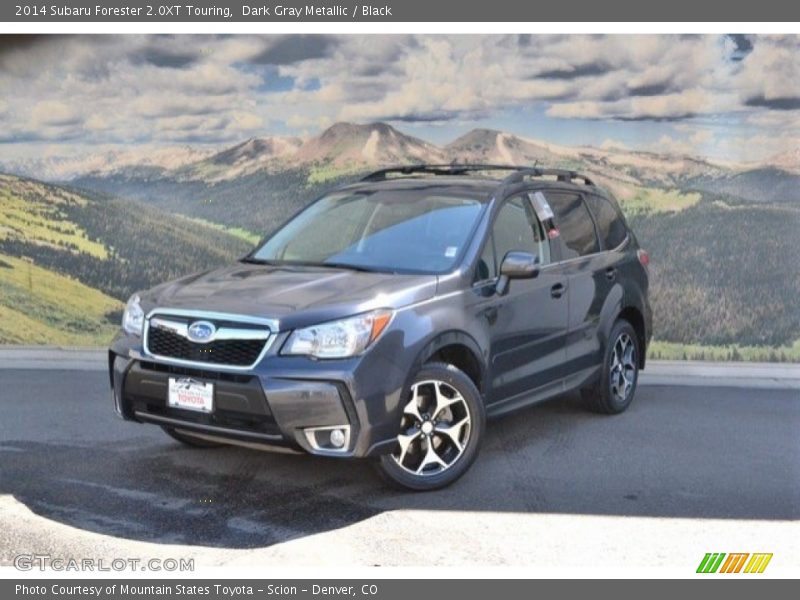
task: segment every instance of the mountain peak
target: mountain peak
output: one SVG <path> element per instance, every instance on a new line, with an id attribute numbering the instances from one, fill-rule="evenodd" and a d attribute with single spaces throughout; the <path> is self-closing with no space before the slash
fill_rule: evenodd
<path id="1" fill-rule="evenodd" d="M 493 163 L 515 165 L 529 165 L 537 162 L 541 164 L 554 165 L 558 164 L 561 159 L 552 152 L 546 145 L 505 132 L 486 128 L 478 128 L 470 131 L 448 144 L 446 148 L 450 157 L 460 162 Z"/>
<path id="2" fill-rule="evenodd" d="M 319 135 L 319 139 L 342 136 L 367 135 L 375 131 L 381 134 L 388 134 L 392 132 L 399 135 L 404 135 L 390 125 L 384 122 L 373 122 L 364 124 L 348 122 L 336 122 L 325 130 Z"/>
<path id="3" fill-rule="evenodd" d="M 466 135 L 475 137 L 479 136 L 494 137 L 505 134 L 504 132 L 495 129 L 487 128 L 475 128 L 468 132 Z M 509 133 L 505 135 L 510 135 Z"/>
<path id="4" fill-rule="evenodd" d="M 307 141 L 298 155 L 298 161 L 312 163 L 330 163 L 341 166 L 357 164 L 371 166 L 441 161 L 443 156 L 442 150 L 420 139 L 404 134 L 385 122 L 358 123 L 338 122 L 328 128 L 317 137 Z"/>
<path id="5" fill-rule="evenodd" d="M 766 161 L 766 165 L 774 166 L 780 169 L 795 173 L 800 173 L 800 148 L 794 148 L 775 154 Z"/>
<path id="6" fill-rule="evenodd" d="M 209 163 L 216 165 L 229 165 L 240 164 L 245 162 L 262 161 L 291 154 L 299 148 L 301 142 L 298 138 L 275 136 L 251 137 L 243 142 L 219 152 L 208 159 Z"/>

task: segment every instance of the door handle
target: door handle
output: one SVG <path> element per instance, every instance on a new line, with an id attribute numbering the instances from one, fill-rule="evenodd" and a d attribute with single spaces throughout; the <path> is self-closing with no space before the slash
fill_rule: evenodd
<path id="1" fill-rule="evenodd" d="M 498 309 L 495 305 L 491 307 L 487 308 L 482 312 L 491 326 L 496 322 L 498 314 Z"/>
<path id="2" fill-rule="evenodd" d="M 616 277 L 617 269 L 614 267 L 608 267 L 605 271 L 606 278 L 613 281 Z"/>
<path id="3" fill-rule="evenodd" d="M 566 290 L 565 285 L 561 283 L 557 283 L 551 287 L 551 297 L 556 298 L 561 298 Z"/>

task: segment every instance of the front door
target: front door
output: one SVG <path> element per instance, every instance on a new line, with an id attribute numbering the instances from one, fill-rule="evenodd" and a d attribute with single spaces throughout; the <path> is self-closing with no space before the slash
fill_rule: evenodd
<path id="1" fill-rule="evenodd" d="M 515 404 L 531 395 L 561 384 L 565 359 L 565 336 L 568 314 L 568 300 L 566 290 L 566 280 L 559 266 L 551 261 L 550 243 L 542 225 L 533 210 L 527 195 L 523 194 L 507 199 L 497 213 L 482 261 L 493 277 L 498 276 L 501 262 L 509 251 L 522 251 L 534 254 L 540 259 L 540 273 L 536 278 L 512 280 L 505 295 L 495 297 L 496 315 L 491 327 L 490 374 L 492 382 L 489 404 Z"/>

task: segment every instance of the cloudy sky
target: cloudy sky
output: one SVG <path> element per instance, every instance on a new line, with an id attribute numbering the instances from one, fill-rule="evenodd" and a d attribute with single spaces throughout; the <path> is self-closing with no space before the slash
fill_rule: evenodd
<path id="1" fill-rule="evenodd" d="M 117 146 L 145 146 L 226 144 L 265 134 L 310 135 L 337 121 L 387 121 L 409 133 L 437 143 L 447 142 L 475 127 L 490 127 L 562 144 L 614 145 L 651 150 L 685 152 L 732 160 L 756 160 L 797 147 L 800 131 L 800 36 L 496 36 L 299 36 L 191 36 L 0 36 L 0 159 L 90 152 Z"/>

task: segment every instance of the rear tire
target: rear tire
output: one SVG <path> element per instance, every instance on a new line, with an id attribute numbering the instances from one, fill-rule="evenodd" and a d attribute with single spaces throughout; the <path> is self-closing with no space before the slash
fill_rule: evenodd
<path id="1" fill-rule="evenodd" d="M 224 444 L 207 440 L 182 433 L 171 427 L 163 426 L 161 427 L 170 437 L 186 446 L 197 448 L 215 448 L 224 446 Z"/>
<path id="2" fill-rule="evenodd" d="M 450 485 L 467 471 L 477 456 L 485 428 L 485 411 L 480 393 L 471 379 L 453 365 L 441 363 L 428 363 L 416 374 L 402 403 L 404 408 L 399 427 L 398 441 L 392 453 L 379 457 L 378 468 L 383 477 L 393 486 L 416 491 L 429 491 Z"/>
<path id="3" fill-rule="evenodd" d="M 626 410 L 634 398 L 638 382 L 640 352 L 638 336 L 630 323 L 623 319 L 616 321 L 611 330 L 605 352 L 601 376 L 595 384 L 581 390 L 582 397 L 588 408 L 594 412 L 605 414 L 618 414 Z"/>

